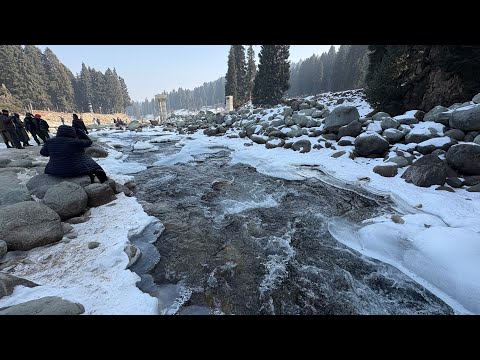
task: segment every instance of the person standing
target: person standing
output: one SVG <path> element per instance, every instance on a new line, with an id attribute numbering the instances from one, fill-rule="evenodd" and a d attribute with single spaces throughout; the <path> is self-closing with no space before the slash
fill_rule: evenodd
<path id="1" fill-rule="evenodd" d="M 11 140 L 12 138 L 12 143 L 16 148 L 20 149 L 24 149 L 24 148 L 21 144 L 17 134 L 16 128 L 12 118 L 13 118 L 13 116 L 9 116 L 9 111 L 4 109 L 3 108 L 2 113 L 0 120 L 3 122 L 3 126 L 5 130 L 9 133 Z"/>
<path id="2" fill-rule="evenodd" d="M 76 132 L 78 137 L 81 138 L 81 135 L 79 134 L 79 130 L 85 133 L 86 134 L 88 134 L 88 131 L 82 119 L 79 119 L 77 114 L 73 114 L 72 125 Z"/>
<path id="3" fill-rule="evenodd" d="M 40 146 L 40 142 L 37 137 L 37 134 L 39 134 L 39 129 L 36 127 L 33 115 L 31 113 L 27 112 L 25 117 L 24 119 L 24 123 L 26 131 L 30 132 L 30 133 L 34 139 L 35 142 Z"/>
<path id="4" fill-rule="evenodd" d="M 16 128 L 17 136 L 18 136 L 20 141 L 22 142 L 24 147 L 27 146 L 33 146 L 29 144 L 29 140 L 30 140 L 26 131 L 25 128 L 24 124 L 20 118 L 20 117 L 18 113 L 14 113 L 12 117 L 12 120 Z"/>
<path id="5" fill-rule="evenodd" d="M 5 128 L 3 120 L 3 116 L 4 115 L 0 114 L 0 133 L 5 144 L 7 148 L 12 148 L 13 142 L 8 131 Z"/>
<path id="6" fill-rule="evenodd" d="M 37 128 L 38 130 L 39 128 L 39 135 L 45 144 L 46 139 L 48 139 L 50 138 L 49 133 L 49 126 L 47 122 L 43 119 L 42 119 L 40 114 L 35 114 L 35 124 Z"/>

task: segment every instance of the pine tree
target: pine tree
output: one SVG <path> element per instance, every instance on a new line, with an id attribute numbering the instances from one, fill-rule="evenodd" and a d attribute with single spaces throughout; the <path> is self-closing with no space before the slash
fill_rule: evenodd
<path id="1" fill-rule="evenodd" d="M 74 104 L 74 93 L 73 88 L 69 74 L 65 71 L 65 67 L 60 62 L 54 53 L 48 48 L 46 48 L 43 54 L 42 60 L 47 76 L 47 92 L 50 96 L 54 108 L 58 111 L 65 111 L 69 112 L 73 110 Z"/>
<path id="2" fill-rule="evenodd" d="M 289 45 L 262 45 L 259 55 L 260 60 L 258 72 L 254 82 L 254 86 L 252 96 L 252 100 L 255 105 L 275 105 L 280 101 L 283 94 L 289 87 L 290 68 L 289 55 Z"/>
<path id="3" fill-rule="evenodd" d="M 251 101 L 253 88 L 254 81 L 256 74 L 255 54 L 252 45 L 250 45 L 247 52 L 247 59 L 248 57 L 247 64 L 247 100 Z"/>
<path id="4" fill-rule="evenodd" d="M 78 88 L 80 93 L 78 97 L 79 101 L 81 102 L 76 105 L 81 109 L 82 112 L 89 112 L 89 106 L 93 99 L 93 92 L 92 77 L 89 68 L 82 62 L 82 66 L 78 81 L 79 85 Z"/>
<path id="5" fill-rule="evenodd" d="M 47 92 L 47 85 L 48 79 L 42 61 L 42 54 L 41 50 L 37 47 L 33 45 L 26 45 L 24 49 L 24 53 L 27 61 L 31 63 L 33 73 L 35 78 L 35 87 L 33 91 L 33 96 L 31 99 L 32 107 L 40 109 L 46 109 L 52 107 L 52 104 L 49 96 Z"/>
<path id="6" fill-rule="evenodd" d="M 119 80 L 122 91 L 123 101 L 123 107 L 125 107 L 130 106 L 131 102 L 132 102 L 130 97 L 129 94 L 127 86 L 124 79 L 123 78 L 119 76 Z"/>
<path id="7" fill-rule="evenodd" d="M 247 72 L 247 68 L 245 60 L 245 50 L 243 45 L 233 45 L 235 56 L 235 66 L 237 81 L 236 79 L 237 87 L 237 96 L 233 98 L 235 108 L 242 106 L 247 100 L 248 87 Z"/>
<path id="8" fill-rule="evenodd" d="M 233 96 L 234 102 L 238 95 L 237 86 L 237 74 L 236 65 L 237 63 L 236 58 L 236 54 L 234 50 L 234 46 L 231 46 L 229 53 L 228 60 L 228 66 L 227 73 L 225 77 L 226 81 L 225 86 L 225 96 Z"/>

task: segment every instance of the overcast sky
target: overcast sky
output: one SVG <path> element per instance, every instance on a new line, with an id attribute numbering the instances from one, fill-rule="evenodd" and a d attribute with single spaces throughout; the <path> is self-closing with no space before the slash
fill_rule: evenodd
<path id="1" fill-rule="evenodd" d="M 148 100 L 164 90 L 170 91 L 179 87 L 186 89 L 191 89 L 204 83 L 215 80 L 226 74 L 228 53 L 230 45 L 37 45 L 43 50 L 48 46 L 67 67 L 75 74 L 80 72 L 82 61 L 87 65 L 103 72 L 108 68 L 116 68 L 118 75 L 124 78 L 129 90 L 132 100 L 138 100 L 143 101 L 147 96 Z M 290 61 L 295 62 L 307 58 L 314 53 L 319 54 L 328 51 L 330 45 L 291 45 L 290 50 Z M 261 46 L 254 46 L 257 57 Z"/>

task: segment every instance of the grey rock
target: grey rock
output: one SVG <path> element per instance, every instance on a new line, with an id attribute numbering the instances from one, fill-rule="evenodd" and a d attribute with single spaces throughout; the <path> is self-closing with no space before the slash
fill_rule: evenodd
<path id="1" fill-rule="evenodd" d="M 132 266 L 137 262 L 140 257 L 141 253 L 141 251 L 138 247 L 133 244 L 130 244 L 130 243 L 125 246 L 124 251 L 127 255 L 129 259 L 129 263 L 127 265 L 126 269 L 130 268 Z"/>
<path id="2" fill-rule="evenodd" d="M 10 167 L 14 167 L 29 168 L 33 166 L 33 164 L 31 160 L 23 159 L 16 159 L 18 160 L 13 160 L 6 166 Z"/>
<path id="3" fill-rule="evenodd" d="M 480 93 L 476 94 L 472 99 L 472 102 L 476 104 L 480 104 Z"/>
<path id="4" fill-rule="evenodd" d="M 282 120 L 274 120 L 269 124 L 273 127 L 277 127 L 281 126 L 285 124 L 285 122 L 282 118 Z"/>
<path id="5" fill-rule="evenodd" d="M 479 145 L 480 145 L 480 135 L 478 135 L 474 138 L 473 142 Z"/>
<path id="6" fill-rule="evenodd" d="M 446 179 L 446 183 L 452 187 L 455 188 L 461 188 L 463 185 L 463 181 L 457 177 L 449 177 Z"/>
<path id="7" fill-rule="evenodd" d="M 129 123 L 127 127 L 129 131 L 130 130 L 133 131 L 138 129 L 142 127 L 141 126 L 140 122 L 139 122 L 135 120 Z"/>
<path id="8" fill-rule="evenodd" d="M 272 131 L 268 134 L 270 137 L 274 137 L 284 139 L 287 137 L 286 134 L 280 131 L 276 130 L 273 131 Z"/>
<path id="9" fill-rule="evenodd" d="M 324 122 L 324 131 L 337 132 L 341 126 L 350 124 L 353 121 L 358 121 L 360 117 L 357 108 L 352 106 L 337 106 L 328 116 Z"/>
<path id="10" fill-rule="evenodd" d="M 244 131 L 240 131 L 238 135 L 239 135 L 240 138 L 245 138 L 246 136 L 246 132 Z"/>
<path id="11" fill-rule="evenodd" d="M 313 149 L 318 149 L 319 150 L 323 148 L 324 147 L 320 144 L 314 144 L 313 147 Z"/>
<path id="12" fill-rule="evenodd" d="M 331 155 L 331 157 L 336 158 L 338 158 L 344 155 L 345 153 L 346 155 L 346 151 L 339 151 Z"/>
<path id="13" fill-rule="evenodd" d="M 6 166 L 13 161 L 10 159 L 0 159 L 0 167 L 2 167 Z"/>
<path id="14" fill-rule="evenodd" d="M 58 241 L 63 237 L 63 229 L 61 224 L 59 215 L 54 211 L 48 207 L 37 202 L 32 202 L 23 202 L 11 205 L 4 206 L 0 212 L 0 238 L 6 242 L 10 250 L 28 250 Z"/>
<path id="15" fill-rule="evenodd" d="M 265 147 L 268 149 L 276 148 L 279 147 L 283 147 L 285 143 L 286 142 L 282 139 L 281 138 L 280 140 L 276 145 L 273 141 L 269 140 L 265 143 Z M 274 139 L 278 141 L 279 139 Z"/>
<path id="16" fill-rule="evenodd" d="M 314 127 L 318 127 L 320 124 L 319 122 L 313 119 L 309 119 L 307 122 L 306 127 L 310 128 Z"/>
<path id="17" fill-rule="evenodd" d="M 390 129 L 396 129 L 399 127 L 400 123 L 394 119 L 390 117 L 385 117 L 381 118 L 381 127 L 383 130 Z"/>
<path id="18" fill-rule="evenodd" d="M 458 143 L 456 140 L 449 138 L 450 140 L 449 142 L 444 144 L 440 146 L 432 144 L 427 144 L 424 142 L 418 144 L 416 148 L 417 151 L 424 155 L 429 154 L 433 152 L 438 149 L 444 150 L 445 151 L 449 149 L 452 146 Z"/>
<path id="19" fill-rule="evenodd" d="M 383 132 L 383 136 L 386 138 L 389 143 L 397 143 L 401 141 L 402 141 L 405 136 L 405 133 L 402 131 L 395 129 L 388 129 Z"/>
<path id="20" fill-rule="evenodd" d="M 0 205 L 9 205 L 25 201 L 32 201 L 33 199 L 26 188 L 23 186 L 19 186 L 19 189 L 15 190 L 12 190 L 0 195 Z"/>
<path id="21" fill-rule="evenodd" d="M 299 151 L 300 149 L 300 153 L 305 153 L 310 151 L 311 149 L 311 142 L 308 140 L 301 140 L 294 142 L 291 147 L 294 151 Z"/>
<path id="22" fill-rule="evenodd" d="M 254 142 L 260 144 L 265 144 L 267 142 L 268 138 L 266 138 L 266 137 L 253 134 L 253 135 L 250 136 L 250 139 Z"/>
<path id="23" fill-rule="evenodd" d="M 475 175 L 471 176 L 464 176 L 464 185 L 468 186 L 472 186 L 476 185 L 480 183 L 480 175 Z"/>
<path id="24" fill-rule="evenodd" d="M 480 133 L 476 131 L 469 131 L 471 132 L 467 132 L 464 139 L 465 142 L 474 142 L 474 140 Z"/>
<path id="25" fill-rule="evenodd" d="M 112 188 L 107 184 L 95 183 L 85 187 L 84 189 L 88 197 L 87 207 L 95 207 L 103 205 L 115 200 L 116 200 L 115 194 Z"/>
<path id="26" fill-rule="evenodd" d="M 373 168 L 373 172 L 374 172 L 384 177 L 393 177 L 397 175 L 398 173 L 398 169 L 397 165 L 393 164 L 391 165 L 378 165 Z"/>
<path id="27" fill-rule="evenodd" d="M 357 137 L 361 133 L 362 129 L 362 124 L 358 121 L 352 121 L 350 124 L 340 127 L 338 131 L 338 137 L 349 136 L 353 137 Z"/>
<path id="28" fill-rule="evenodd" d="M 363 135 L 356 138 L 355 143 L 355 150 L 359 156 L 367 157 L 368 156 L 384 156 L 389 149 L 389 145 L 388 141 L 376 133 L 371 134 Z"/>
<path id="29" fill-rule="evenodd" d="M 443 185 L 446 180 L 448 172 L 448 166 L 440 159 L 436 155 L 428 154 L 419 159 L 408 168 L 401 177 L 406 180 L 406 182 L 412 183 L 417 186 L 424 187 L 429 187 L 433 185 Z"/>
<path id="30" fill-rule="evenodd" d="M 58 213 L 63 221 L 64 220 L 79 215 L 86 208 L 88 201 L 88 197 L 86 191 L 79 185 L 68 182 L 63 182 L 48 189 L 43 199 L 43 204 L 49 207 Z"/>
<path id="31" fill-rule="evenodd" d="M 409 165 L 410 163 L 405 157 L 401 156 L 394 156 L 396 157 L 389 158 L 388 161 L 396 164 L 398 168 L 401 168 Z"/>
<path id="32" fill-rule="evenodd" d="M 95 241 L 91 242 L 88 243 L 88 248 L 90 249 L 94 249 L 98 247 L 100 244 L 99 242 Z"/>
<path id="33" fill-rule="evenodd" d="M 65 235 L 69 233 L 73 230 L 73 226 L 70 224 L 66 223 L 62 223 L 63 233 Z"/>
<path id="34" fill-rule="evenodd" d="M 308 120 L 305 116 L 297 114 L 294 114 L 292 117 L 294 124 L 295 124 L 301 127 L 305 127 L 307 124 Z"/>
<path id="35" fill-rule="evenodd" d="M 91 183 L 90 179 L 87 175 L 78 177 L 68 178 L 57 177 L 46 174 L 37 175 L 30 178 L 26 185 L 28 190 L 32 193 L 33 189 L 43 186 L 50 186 L 59 184 L 63 182 L 69 182 L 77 184 L 83 187 L 88 185 Z"/>
<path id="36" fill-rule="evenodd" d="M 332 140 L 336 141 L 338 140 L 338 136 L 335 134 L 323 134 L 322 137 L 326 140 Z"/>
<path id="37" fill-rule="evenodd" d="M 454 128 L 459 129 L 465 132 L 472 131 L 480 131 L 480 106 L 476 106 L 467 110 L 457 109 L 451 114 L 449 123 L 450 127 Z"/>
<path id="38" fill-rule="evenodd" d="M 477 185 L 467 188 L 467 191 L 470 192 L 480 192 L 480 184 L 477 184 Z"/>
<path id="39" fill-rule="evenodd" d="M 311 116 L 315 110 L 316 109 L 310 108 L 308 109 L 306 109 L 299 112 L 298 115 L 305 116 Z"/>
<path id="40" fill-rule="evenodd" d="M 104 158 L 108 156 L 108 151 L 106 150 L 102 147 L 98 145 L 93 145 L 95 146 L 91 146 L 85 149 L 85 153 L 90 156 L 93 157 L 100 158 Z"/>
<path id="41" fill-rule="evenodd" d="M 446 155 L 447 162 L 451 167 L 459 171 L 463 174 L 470 175 L 480 175 L 480 145 L 470 144 L 459 144 L 457 145 L 451 146 Z"/>
<path id="42" fill-rule="evenodd" d="M 11 295 L 13 293 L 15 286 L 21 285 L 27 287 L 35 287 L 39 285 L 35 283 L 26 279 L 20 278 L 7 273 L 0 272 L 0 298 Z"/>
<path id="43" fill-rule="evenodd" d="M 372 120 L 376 121 L 377 120 L 381 120 L 381 118 L 386 117 L 390 117 L 390 115 L 388 113 L 384 112 L 379 112 L 377 113 L 372 116 Z"/>
<path id="44" fill-rule="evenodd" d="M 465 133 L 462 131 L 458 129 L 452 129 L 445 132 L 445 136 L 447 136 L 458 141 L 463 141 L 465 137 Z"/>
<path id="45" fill-rule="evenodd" d="M 208 136 L 214 136 L 218 134 L 218 129 L 215 127 L 210 127 L 212 128 L 205 129 L 203 133 Z"/>
<path id="46" fill-rule="evenodd" d="M 346 146 L 353 145 L 353 141 L 347 138 L 348 139 L 342 138 L 337 142 L 339 146 Z"/>
<path id="47" fill-rule="evenodd" d="M 315 110 L 311 115 L 311 117 L 315 119 L 317 118 L 321 118 L 324 113 L 324 111 L 322 110 Z"/>
<path id="48" fill-rule="evenodd" d="M 310 104 L 309 104 L 305 102 L 303 104 L 302 102 L 299 106 L 299 110 L 309 109 L 310 108 Z"/>
<path id="49" fill-rule="evenodd" d="M 438 118 L 438 115 L 445 112 L 449 110 L 448 108 L 441 106 L 436 106 L 424 115 L 423 121 L 435 121 L 436 118 Z"/>
<path id="50" fill-rule="evenodd" d="M 7 243 L 5 241 L 1 240 L 0 241 L 0 258 L 1 258 L 7 253 L 8 249 Z"/>
<path id="51" fill-rule="evenodd" d="M 391 216 L 391 220 L 395 223 L 400 224 L 404 224 L 405 222 L 403 218 L 397 214 L 395 214 Z"/>
<path id="52" fill-rule="evenodd" d="M 49 296 L 15 305 L 8 307 L 5 309 L 0 311 L 0 315 L 78 315 L 85 312 L 85 308 L 80 304 L 71 302 L 55 296 Z"/>

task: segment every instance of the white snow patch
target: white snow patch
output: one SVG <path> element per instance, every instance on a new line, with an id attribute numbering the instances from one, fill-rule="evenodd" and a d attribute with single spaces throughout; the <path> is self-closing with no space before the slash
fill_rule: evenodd
<path id="1" fill-rule="evenodd" d="M 417 124 L 414 124 L 412 130 L 411 128 L 410 134 L 423 135 L 431 135 L 429 134 L 435 133 L 439 135 L 439 136 L 443 136 L 444 135 L 443 131 L 444 125 L 430 121 L 426 121 L 428 122 L 421 122 Z"/>
<path id="2" fill-rule="evenodd" d="M 420 146 L 424 146 L 433 145 L 438 148 L 439 148 L 447 144 L 451 143 L 451 140 L 452 141 L 450 137 L 441 137 L 437 138 L 433 138 L 422 142 L 417 145 Z"/>

